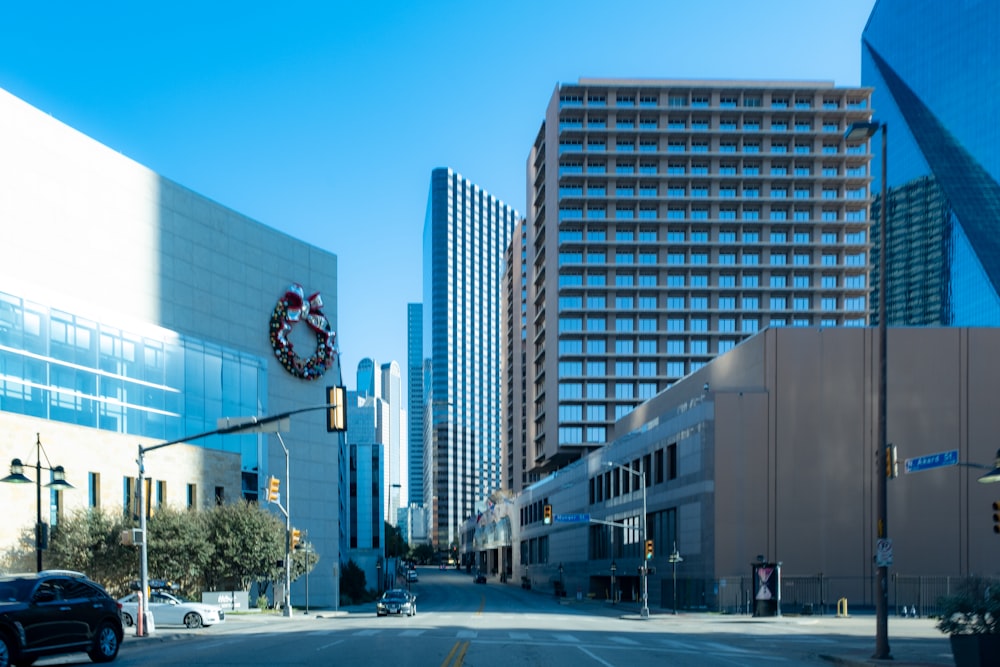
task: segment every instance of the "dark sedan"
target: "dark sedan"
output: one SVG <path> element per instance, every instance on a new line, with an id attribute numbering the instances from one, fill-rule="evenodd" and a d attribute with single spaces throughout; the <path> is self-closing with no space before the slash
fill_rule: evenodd
<path id="1" fill-rule="evenodd" d="M 0 667 L 29 664 L 44 656 L 84 652 L 95 662 L 111 662 L 117 657 L 123 634 L 119 605 L 101 586 L 80 573 L 65 571 L 46 571 L 37 573 L 0 576 Z"/>
<path id="2" fill-rule="evenodd" d="M 393 589 L 385 592 L 377 602 L 377 616 L 400 615 L 414 616 L 416 613 L 415 596 L 407 591 L 402 589 Z"/>

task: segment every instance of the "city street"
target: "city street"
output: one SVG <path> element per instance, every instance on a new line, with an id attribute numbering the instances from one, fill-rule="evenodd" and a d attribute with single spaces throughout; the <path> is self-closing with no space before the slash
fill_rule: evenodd
<path id="1" fill-rule="evenodd" d="M 864 664 L 874 648 L 875 619 L 871 616 L 840 618 L 828 616 L 761 618 L 695 613 L 669 614 L 654 610 L 650 620 L 640 619 L 634 606 L 615 607 L 594 601 L 561 601 L 540 591 L 527 591 L 514 584 L 474 584 L 471 577 L 462 572 L 420 568 L 420 581 L 411 588 L 417 595 L 417 616 L 375 618 L 374 605 L 296 615 L 291 618 L 271 615 L 231 614 L 223 625 L 196 630 L 160 627 L 151 638 L 126 637 L 117 666 L 189 665 L 409 665 L 435 667 L 534 665 L 561 666 L 639 667 L 665 664 L 685 666 Z M 893 665 L 953 665 L 948 639 L 936 630 L 932 619 L 890 619 Z M 39 661 L 39 665 L 89 664 L 85 656 Z"/>

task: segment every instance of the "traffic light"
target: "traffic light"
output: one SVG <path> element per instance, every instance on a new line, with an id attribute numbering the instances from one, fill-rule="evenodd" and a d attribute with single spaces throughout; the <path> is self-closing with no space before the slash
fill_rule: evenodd
<path id="1" fill-rule="evenodd" d="M 1000 501 L 996 501 L 992 503 L 993 515 L 993 532 L 996 534 L 1000 534 Z"/>
<path id="2" fill-rule="evenodd" d="M 280 479 L 273 476 L 269 478 L 268 485 L 267 498 L 268 502 L 278 502 L 280 498 Z"/>
<path id="3" fill-rule="evenodd" d="M 645 558 L 648 560 L 652 559 L 654 554 L 654 543 L 652 539 L 648 539 L 645 543 Z"/>
<path id="4" fill-rule="evenodd" d="M 331 386 L 326 388 L 327 396 L 327 432 L 344 432 L 347 430 L 346 419 L 346 389 L 342 386 Z"/>
<path id="5" fill-rule="evenodd" d="M 552 522 L 552 506 L 549 504 L 545 504 L 543 508 L 543 523 L 546 525 L 550 525 Z"/>
<path id="6" fill-rule="evenodd" d="M 898 475 L 898 468 L 897 449 L 895 445 L 890 444 L 886 446 L 885 455 L 885 464 L 886 468 L 885 473 L 887 479 L 895 479 Z"/>
<path id="7" fill-rule="evenodd" d="M 299 544 L 301 536 L 300 530 L 293 528 L 291 531 L 290 548 L 293 549 Z"/>

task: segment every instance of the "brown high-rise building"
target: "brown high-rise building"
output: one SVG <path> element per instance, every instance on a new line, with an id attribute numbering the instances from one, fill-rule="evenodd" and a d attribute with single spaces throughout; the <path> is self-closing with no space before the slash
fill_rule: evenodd
<path id="1" fill-rule="evenodd" d="M 523 326 L 508 321 L 505 332 L 518 336 L 518 346 L 508 341 L 505 369 L 522 368 L 524 377 L 506 376 L 505 485 L 515 490 L 607 443 L 611 425 L 646 400 L 765 327 L 867 326 L 868 308 L 870 147 L 846 144 L 842 136 L 850 123 L 870 119 L 870 88 L 845 88 L 822 82 L 586 80 L 557 86 L 527 161 L 527 218 L 524 234 L 524 276 L 507 276 L 508 316 L 523 317 Z"/>

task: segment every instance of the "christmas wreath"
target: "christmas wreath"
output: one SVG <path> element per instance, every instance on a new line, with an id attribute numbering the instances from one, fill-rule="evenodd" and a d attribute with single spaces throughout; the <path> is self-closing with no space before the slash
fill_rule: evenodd
<path id="1" fill-rule="evenodd" d="M 319 379 L 333 363 L 335 353 L 334 348 L 335 335 L 326 316 L 322 312 L 323 303 L 319 293 L 315 293 L 306 298 L 302 286 L 297 284 L 292 284 L 276 304 L 270 320 L 270 341 L 276 356 L 287 371 L 297 377 L 308 380 Z M 304 321 L 316 335 L 317 345 L 315 352 L 304 360 L 296 355 L 289 336 L 293 328 L 300 321 Z"/>

